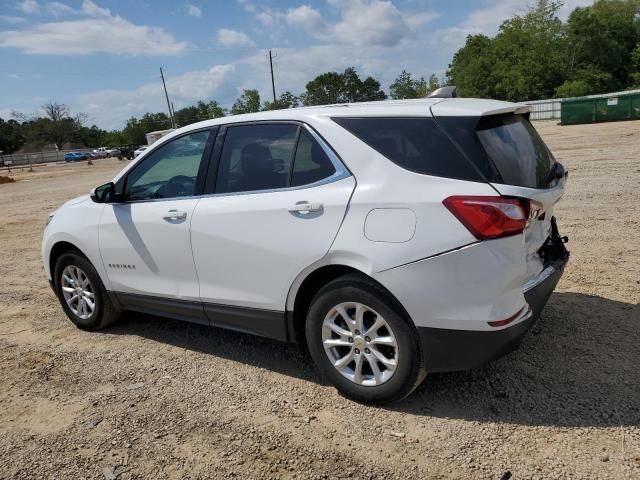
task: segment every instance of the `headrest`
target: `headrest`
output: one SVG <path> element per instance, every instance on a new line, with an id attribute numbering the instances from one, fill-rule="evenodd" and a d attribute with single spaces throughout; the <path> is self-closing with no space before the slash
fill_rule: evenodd
<path id="1" fill-rule="evenodd" d="M 273 162 L 269 148 L 258 143 L 252 143 L 243 147 L 241 151 L 241 156 L 240 160 L 243 173 L 248 174 L 256 174 L 272 172 L 274 168 Z"/>

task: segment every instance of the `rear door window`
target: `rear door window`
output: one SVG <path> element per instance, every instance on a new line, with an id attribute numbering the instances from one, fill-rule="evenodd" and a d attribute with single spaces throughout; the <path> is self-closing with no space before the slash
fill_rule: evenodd
<path id="1" fill-rule="evenodd" d="M 374 149 L 396 164 L 408 170 L 422 174 L 474 181 L 485 181 L 480 174 L 452 143 L 432 118 L 424 117 L 414 118 L 374 117 L 357 118 L 335 117 L 334 121 Z"/>
<path id="2" fill-rule="evenodd" d="M 554 157 L 530 122 L 525 118 L 519 115 L 503 115 L 483 117 L 477 125 L 477 134 L 487 155 L 499 172 L 503 183 L 507 184 L 532 188 L 547 188 L 549 184 L 549 173 L 555 162 Z"/>
<path id="3" fill-rule="evenodd" d="M 216 184 L 216 193 L 228 193 L 266 190 L 284 188 L 288 186 L 298 130 L 297 125 L 287 124 L 255 124 L 228 127 L 225 137 L 220 160 Z"/>

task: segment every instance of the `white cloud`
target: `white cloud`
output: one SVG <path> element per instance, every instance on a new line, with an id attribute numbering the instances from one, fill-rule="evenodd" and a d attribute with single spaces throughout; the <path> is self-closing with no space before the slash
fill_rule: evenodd
<path id="1" fill-rule="evenodd" d="M 107 18 L 111 17 L 111 13 L 109 9 L 100 7 L 94 2 L 91 0 L 84 0 L 82 4 L 82 11 L 87 15 L 93 17 L 103 17 Z"/>
<path id="2" fill-rule="evenodd" d="M 145 84 L 132 90 L 103 90 L 81 94 L 76 97 L 74 110 L 88 113 L 102 128 L 122 128 L 124 120 L 132 115 L 139 116 L 147 112 L 165 111 L 166 105 L 162 84 L 159 78 L 157 82 Z M 226 82 L 235 70 L 235 66 L 228 64 L 219 64 L 205 70 L 192 71 L 176 76 L 165 73 L 167 88 L 170 98 L 174 102 L 176 109 L 202 99 L 217 97 L 221 92 Z"/>
<path id="3" fill-rule="evenodd" d="M 338 10 L 340 18 L 335 24 L 328 23 L 317 8 L 307 5 L 303 5 L 286 10 L 275 10 L 268 8 L 260 8 L 245 0 L 239 0 L 244 9 L 254 14 L 256 19 L 265 27 L 272 29 L 283 24 L 301 30 L 312 37 L 327 43 L 340 43 L 351 45 L 381 45 L 391 47 L 414 35 L 415 31 L 439 15 L 430 11 L 402 12 L 389 0 L 351 0 L 347 1 L 329 0 L 330 4 Z"/>
<path id="4" fill-rule="evenodd" d="M 403 14 L 403 16 L 408 25 L 413 29 L 416 30 L 436 19 L 441 15 L 435 12 L 429 11 L 424 11 L 426 12 L 408 13 Z"/>
<path id="5" fill-rule="evenodd" d="M 264 11 L 256 13 L 256 19 L 264 26 L 269 28 L 273 27 L 277 23 L 277 19 L 275 15 L 268 11 Z"/>
<path id="6" fill-rule="evenodd" d="M 350 44 L 359 45 L 379 45 L 394 46 L 411 34 L 412 30 L 401 13 L 391 2 L 374 0 L 370 2 L 359 0 L 351 0 L 343 8 L 341 21 L 334 28 L 335 32 L 340 40 Z"/>
<path id="7" fill-rule="evenodd" d="M 221 46 L 226 48 L 243 47 L 253 46 L 254 42 L 250 38 L 250 37 L 243 32 L 233 30 L 229 29 L 219 29 L 217 36 L 218 42 Z"/>
<path id="8" fill-rule="evenodd" d="M 54 2 L 50 2 L 46 4 L 46 8 L 48 12 L 50 12 L 53 16 L 58 17 L 64 15 L 76 14 L 76 12 L 73 8 L 65 4 L 55 1 Z"/>
<path id="9" fill-rule="evenodd" d="M 6 30 L 0 38 L 0 47 L 19 49 L 28 54 L 61 55 L 82 55 L 96 53 L 108 53 L 126 55 L 147 55 L 152 56 L 175 55 L 184 51 L 188 45 L 184 42 L 178 42 L 172 34 L 158 27 L 143 25 L 136 25 L 119 16 L 113 16 L 109 10 L 101 7 L 90 0 L 84 0 L 81 13 L 93 18 L 57 22 L 41 23 L 24 30 Z M 54 1 L 57 11 L 62 12 L 68 6 Z"/>
<path id="10" fill-rule="evenodd" d="M 305 5 L 289 10 L 284 14 L 287 24 L 303 29 L 312 34 L 323 34 L 326 30 L 327 26 L 320 12 L 312 7 Z"/>
<path id="11" fill-rule="evenodd" d="M 202 17 L 202 12 L 201 8 L 189 2 L 186 2 L 187 15 L 192 17 L 196 17 L 198 18 Z"/>
<path id="12" fill-rule="evenodd" d="M 40 6 L 36 0 L 24 0 L 18 4 L 18 7 L 23 13 L 28 14 L 34 13 L 39 10 Z"/>
<path id="13" fill-rule="evenodd" d="M 237 0 L 238 4 L 239 4 L 243 7 L 246 12 L 252 13 L 256 11 L 256 7 L 254 4 L 247 0 Z"/>
<path id="14" fill-rule="evenodd" d="M 0 15 L 0 22 L 4 22 L 10 24 L 18 24 L 25 23 L 26 19 L 22 17 L 6 15 Z"/>

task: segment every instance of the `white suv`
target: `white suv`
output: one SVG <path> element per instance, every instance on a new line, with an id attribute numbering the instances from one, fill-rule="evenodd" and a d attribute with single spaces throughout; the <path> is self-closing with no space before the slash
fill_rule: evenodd
<path id="1" fill-rule="evenodd" d="M 474 368 L 515 349 L 544 306 L 561 275 L 568 256 L 553 216 L 553 207 L 563 193 L 566 175 L 527 119 L 529 110 L 521 105 L 488 100 L 432 98 L 412 101 L 388 101 L 273 111 L 209 120 L 174 131 L 149 148 L 110 182 L 94 189 L 92 194 L 69 201 L 50 216 L 42 247 L 45 270 L 66 314 L 80 328 L 93 331 L 112 323 L 123 310 L 144 312 L 306 344 L 320 371 L 345 395 L 361 401 L 377 403 L 399 399 L 413 391 L 428 373 Z"/>

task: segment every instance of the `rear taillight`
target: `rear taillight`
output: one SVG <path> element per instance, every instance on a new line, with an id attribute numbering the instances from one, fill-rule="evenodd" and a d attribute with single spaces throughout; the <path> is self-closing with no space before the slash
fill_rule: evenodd
<path id="1" fill-rule="evenodd" d="M 442 204 L 479 240 L 491 239 L 519 234 L 525 229 L 527 221 L 527 214 L 528 206 L 516 199 L 488 196 L 453 196 L 445 199 Z"/>

